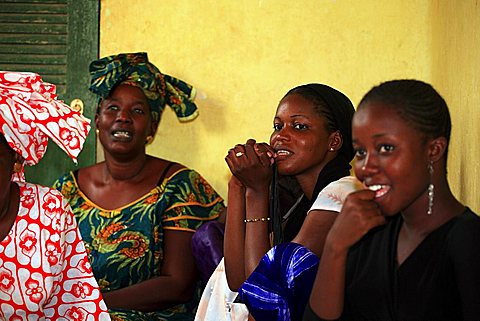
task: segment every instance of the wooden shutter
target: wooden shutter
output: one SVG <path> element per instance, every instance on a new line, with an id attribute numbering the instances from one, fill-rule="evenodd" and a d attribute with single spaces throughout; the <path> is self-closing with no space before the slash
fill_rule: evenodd
<path id="1" fill-rule="evenodd" d="M 67 0 L 50 0 L 10 1 L 2 0 L 0 11 L 0 65 L 2 70 L 25 71 L 31 71 L 39 73 L 43 80 L 57 85 L 57 95 L 64 98 L 66 89 L 68 10 Z"/>

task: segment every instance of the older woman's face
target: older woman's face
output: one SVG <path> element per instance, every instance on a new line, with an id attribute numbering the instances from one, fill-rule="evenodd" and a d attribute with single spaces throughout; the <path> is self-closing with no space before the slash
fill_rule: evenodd
<path id="1" fill-rule="evenodd" d="M 141 89 L 128 85 L 119 85 L 114 89 L 109 97 L 103 100 L 98 113 L 95 119 L 96 126 L 99 131 L 99 139 L 106 151 L 112 151 L 123 153 L 129 153 L 135 150 L 144 150 L 146 140 L 147 136 L 152 135 L 154 131 L 152 123 L 149 104 Z"/>
<path id="2" fill-rule="evenodd" d="M 417 204 L 427 203 L 427 189 L 430 182 L 430 177 L 428 169 L 429 160 L 424 135 L 406 123 L 391 106 L 378 102 L 368 102 L 360 106 L 354 116 L 352 126 L 353 145 L 356 152 L 354 168 L 356 175 L 365 185 L 377 190 L 375 200 L 385 215 L 392 215 L 405 210 L 411 206 Z"/>

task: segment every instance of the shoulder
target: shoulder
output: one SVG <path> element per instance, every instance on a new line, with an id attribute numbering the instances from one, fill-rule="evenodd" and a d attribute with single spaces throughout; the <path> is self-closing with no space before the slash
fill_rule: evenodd
<path id="1" fill-rule="evenodd" d="M 56 180 L 53 184 L 53 188 L 61 192 L 61 194 L 68 198 L 69 198 L 77 193 L 78 186 L 76 180 L 74 173 L 75 172 L 68 172 Z"/>
<path id="2" fill-rule="evenodd" d="M 56 186 L 64 184 L 66 182 L 73 181 L 74 179 L 74 173 L 69 171 L 70 172 L 65 173 L 56 180 L 53 185 L 55 186 L 53 187 L 58 189 Z"/>
<path id="3" fill-rule="evenodd" d="M 362 184 L 356 177 L 352 176 L 347 176 L 332 182 L 325 187 L 319 194 L 313 204 L 309 212 L 313 210 L 326 210 L 339 212 L 348 194 L 363 188 Z"/>
<path id="4" fill-rule="evenodd" d="M 152 173 L 157 173 L 152 178 L 159 180 L 163 180 L 170 177 L 180 170 L 187 169 L 184 165 L 176 162 L 148 155 L 147 158 L 147 172 Z"/>
<path id="5" fill-rule="evenodd" d="M 207 184 L 206 180 L 202 177 L 200 173 L 193 169 L 187 167 L 181 164 L 174 163 L 167 172 L 165 176 L 167 181 L 171 183 L 174 182 L 183 181 L 194 182 L 199 180 L 203 181 Z"/>
<path id="6" fill-rule="evenodd" d="M 452 219 L 452 227 L 449 232 L 449 237 L 457 241 L 457 242 L 465 244 L 465 242 L 472 243 L 476 243 L 480 248 L 480 217 L 468 208 L 466 208 L 464 212 L 460 215 Z"/>

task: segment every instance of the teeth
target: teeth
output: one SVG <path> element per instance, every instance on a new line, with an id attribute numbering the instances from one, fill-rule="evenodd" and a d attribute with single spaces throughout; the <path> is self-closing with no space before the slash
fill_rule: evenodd
<path id="1" fill-rule="evenodd" d="M 377 191 L 381 189 L 382 187 L 382 185 L 372 185 L 367 187 L 369 188 L 369 189 L 373 191 Z"/>
<path id="2" fill-rule="evenodd" d="M 277 153 L 277 155 L 290 155 L 291 153 L 290 151 L 284 150 L 279 150 L 275 153 Z"/>
<path id="3" fill-rule="evenodd" d="M 386 185 L 377 185 L 379 184 L 375 185 L 368 186 L 369 189 L 375 192 L 375 198 L 378 198 L 384 195 L 389 192 L 390 188 L 390 186 Z"/>
<path id="4" fill-rule="evenodd" d="M 113 136 L 119 138 L 128 138 L 130 137 L 130 133 L 125 131 L 118 131 L 114 132 Z"/>

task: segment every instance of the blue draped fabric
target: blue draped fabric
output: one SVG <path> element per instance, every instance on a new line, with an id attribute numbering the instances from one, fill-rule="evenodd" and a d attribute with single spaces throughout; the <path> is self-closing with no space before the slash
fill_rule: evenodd
<path id="1" fill-rule="evenodd" d="M 295 243 L 282 243 L 272 248 L 262 259 L 260 263 L 255 270 L 245 282 L 239 290 L 239 297 L 243 303 L 245 303 L 253 317 L 257 320 L 267 321 L 268 320 L 282 321 L 293 320 L 301 320 L 312 289 L 318 267 L 319 261 L 318 257 L 305 247 Z"/>

